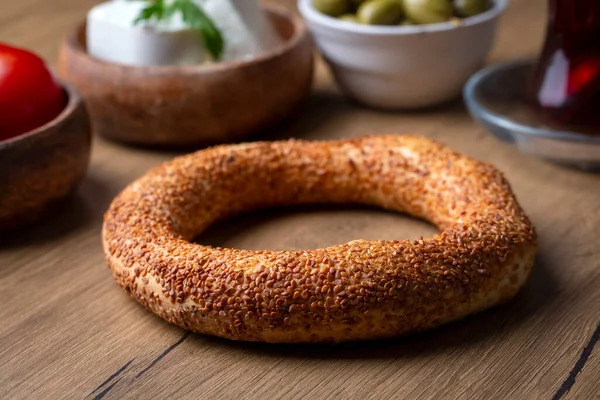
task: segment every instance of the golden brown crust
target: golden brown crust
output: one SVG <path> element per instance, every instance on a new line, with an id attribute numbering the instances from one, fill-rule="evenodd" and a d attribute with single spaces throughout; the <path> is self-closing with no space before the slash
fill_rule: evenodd
<path id="1" fill-rule="evenodd" d="M 158 167 L 125 189 L 113 202 L 105 216 L 103 242 L 107 261 L 118 283 L 143 305 L 163 318 L 189 330 L 239 340 L 278 342 L 304 342 L 343 341 L 388 337 L 427 329 L 505 301 L 514 295 L 529 275 L 536 249 L 534 228 L 519 206 L 507 182 L 495 168 L 460 155 L 428 138 L 388 135 L 332 142 L 290 141 L 221 146 L 184 156 Z M 192 238 L 216 220 L 259 207 L 323 202 L 371 204 L 421 217 L 437 225 L 442 231 L 437 237 L 415 241 L 355 241 L 323 249 L 296 251 L 259 251 L 213 248 L 189 242 Z"/>

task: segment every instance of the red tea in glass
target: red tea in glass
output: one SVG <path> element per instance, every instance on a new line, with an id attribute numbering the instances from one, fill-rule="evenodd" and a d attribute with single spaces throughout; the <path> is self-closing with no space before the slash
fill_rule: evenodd
<path id="1" fill-rule="evenodd" d="M 545 46 L 537 65 L 532 83 L 532 94 L 535 108 L 545 121 L 550 125 L 582 132 L 600 134 L 600 0 L 549 0 L 549 20 Z"/>

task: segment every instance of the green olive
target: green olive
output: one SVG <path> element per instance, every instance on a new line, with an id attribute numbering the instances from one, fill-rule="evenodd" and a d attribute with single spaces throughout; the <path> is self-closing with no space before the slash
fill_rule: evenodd
<path id="1" fill-rule="evenodd" d="M 456 15 L 463 18 L 472 16 L 483 13 L 491 8 L 491 4 L 490 0 L 454 0 L 454 10 Z"/>
<path id="2" fill-rule="evenodd" d="M 397 25 L 401 20 L 403 15 L 401 3 L 397 0 L 368 0 L 360 6 L 357 12 L 357 16 L 360 23 L 372 25 Z"/>
<path id="3" fill-rule="evenodd" d="M 350 4 L 355 11 L 362 3 L 363 3 L 367 1 L 368 0 L 349 0 Z"/>
<path id="4" fill-rule="evenodd" d="M 411 21 L 407 19 L 402 20 L 398 25 L 401 26 L 411 26 L 415 24 Z"/>
<path id="5" fill-rule="evenodd" d="M 453 6 L 451 0 L 403 0 L 404 10 L 407 18 L 414 23 L 419 24 L 429 24 L 445 22 L 451 18 L 453 14 Z"/>
<path id="6" fill-rule="evenodd" d="M 349 14 L 344 14 L 339 17 L 338 18 L 343 21 L 357 23 L 359 23 L 359 21 L 356 15 L 355 14 L 347 13 Z"/>
<path id="7" fill-rule="evenodd" d="M 336 17 L 340 16 L 350 11 L 350 4 L 349 0 L 313 0 L 313 7 L 320 12 L 329 16 Z"/>

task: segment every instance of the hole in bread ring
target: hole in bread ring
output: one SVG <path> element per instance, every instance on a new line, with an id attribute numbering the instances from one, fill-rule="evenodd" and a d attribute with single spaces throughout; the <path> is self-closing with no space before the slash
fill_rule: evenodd
<path id="1" fill-rule="evenodd" d="M 284 207 L 273 207 L 266 209 L 254 210 L 214 223 L 194 238 L 193 242 L 216 247 L 229 247 L 252 250 L 297 250 L 314 249 L 331 246 L 357 239 L 363 239 L 373 241 L 383 240 L 416 239 L 432 236 L 439 233 L 437 227 L 422 220 L 409 215 L 364 205 L 315 204 Z"/>
<path id="2" fill-rule="evenodd" d="M 421 137 L 388 135 L 332 142 L 291 141 L 220 146 L 178 158 L 155 169 L 126 188 L 112 203 L 104 218 L 103 241 L 107 261 L 117 282 L 142 304 L 166 320 L 189 330 L 239 340 L 275 342 L 308 342 L 345 341 L 389 337 L 427 329 L 489 307 L 511 298 L 525 281 L 531 269 L 536 248 L 534 228 L 521 209 L 501 173 L 490 166 L 461 155 L 433 141 Z M 365 204 L 410 214 L 434 223 L 442 232 L 432 238 L 410 241 L 373 241 L 357 240 L 331 247 L 312 250 L 279 251 L 214 248 L 189 242 L 213 222 L 253 209 L 275 206 L 316 203 Z"/>

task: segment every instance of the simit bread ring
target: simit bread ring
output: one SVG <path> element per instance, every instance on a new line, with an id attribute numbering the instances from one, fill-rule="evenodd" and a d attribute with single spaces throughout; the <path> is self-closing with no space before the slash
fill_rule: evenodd
<path id="1" fill-rule="evenodd" d="M 522 211 L 501 173 L 492 167 L 459 154 L 431 140 L 417 137 L 391 135 L 330 142 L 290 141 L 219 146 L 182 157 L 158 167 L 126 188 L 113 202 L 105 216 L 103 242 L 107 261 L 118 283 L 138 301 L 164 319 L 189 330 L 239 340 L 274 342 L 334 342 L 388 337 L 428 329 L 484 309 L 511 298 L 524 283 L 532 267 L 536 248 L 534 227 Z M 285 205 L 326 202 L 370 204 L 424 218 L 438 226 L 442 232 L 433 238 L 414 241 L 372 241 L 358 240 L 327 248 L 297 251 L 255 251 L 206 247 L 189 241 L 213 222 L 248 210 Z"/>

